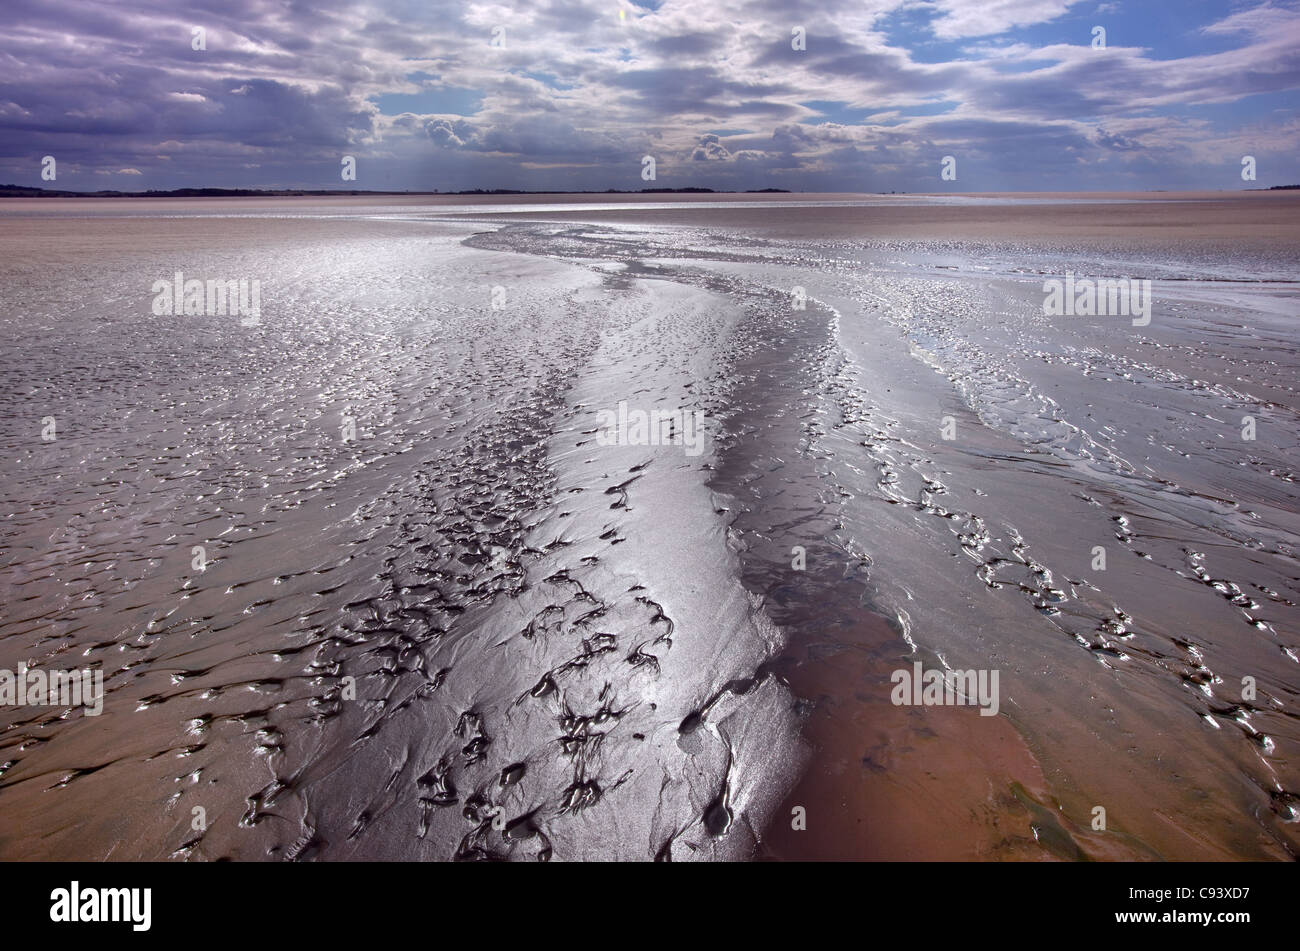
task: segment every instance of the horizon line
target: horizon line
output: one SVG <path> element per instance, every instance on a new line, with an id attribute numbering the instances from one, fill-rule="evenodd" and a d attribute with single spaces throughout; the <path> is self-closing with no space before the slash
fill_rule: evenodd
<path id="1" fill-rule="evenodd" d="M 82 199 L 103 198 L 338 197 L 381 196 L 497 197 L 524 196 L 622 195 L 626 196 L 685 195 L 850 195 L 930 197 L 992 195 L 1125 194 L 1241 194 L 1300 190 L 1300 184 L 1234 189 L 1083 189 L 1077 190 L 1043 189 L 929 192 L 925 191 L 897 191 L 792 190 L 772 187 L 759 189 L 716 189 L 700 186 L 667 187 L 642 189 L 534 190 L 499 188 L 482 188 L 451 191 L 429 190 L 400 190 L 220 187 L 216 186 L 184 186 L 172 189 L 75 191 L 5 183 L 0 185 L 0 198 Z"/>

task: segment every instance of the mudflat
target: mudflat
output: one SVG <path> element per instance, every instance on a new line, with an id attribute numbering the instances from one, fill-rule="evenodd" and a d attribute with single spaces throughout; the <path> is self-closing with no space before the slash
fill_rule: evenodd
<path id="1" fill-rule="evenodd" d="M 460 196 L 0 201 L 0 475 L 0 667 L 102 673 L 102 712 L 56 704 L 0 706 L 0 856 L 7 858 L 535 858 L 1292 859 L 1300 852 L 1300 615 L 1299 192 L 1201 194 Z M 966 693 L 897 694 L 897 673 L 997 673 L 996 711 Z M 257 323 L 208 309 L 206 282 L 259 282 Z M 1147 322 L 1074 294 L 1085 281 L 1137 281 Z M 157 284 L 200 282 L 193 309 L 159 307 Z M 609 420 L 670 420 L 662 436 Z M 1071 287 L 1069 311 L 1052 308 L 1050 282 Z"/>

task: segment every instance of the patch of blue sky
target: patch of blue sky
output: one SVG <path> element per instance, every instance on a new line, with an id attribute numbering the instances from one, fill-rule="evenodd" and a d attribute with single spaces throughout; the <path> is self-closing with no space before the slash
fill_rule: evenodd
<path id="1" fill-rule="evenodd" d="M 1114 0 L 1110 3 L 1088 2 L 1074 5 L 1066 14 L 1050 22 L 1013 30 L 1008 35 L 1016 41 L 1038 46 L 1066 43 L 1092 47 L 1094 26 L 1104 27 L 1107 47 L 1138 47 L 1148 50 L 1150 59 L 1163 60 L 1216 53 L 1240 47 L 1243 36 L 1230 33 L 1205 33 L 1203 28 L 1226 18 L 1234 12 L 1232 4 L 1223 0 L 1182 0 L 1174 4 L 1154 4 L 1138 0 Z"/>
<path id="2" fill-rule="evenodd" d="M 960 103 L 953 100 L 942 100 L 900 107 L 896 110 L 907 116 L 933 116 L 946 114 L 956 109 Z"/>
<path id="3" fill-rule="evenodd" d="M 481 107 L 483 96 L 482 92 L 467 88 L 445 86 L 425 89 L 413 94 L 383 94 L 376 97 L 374 101 L 384 115 L 398 115 L 403 113 L 470 116 L 478 112 Z"/>
<path id="4" fill-rule="evenodd" d="M 863 121 L 868 117 L 883 110 L 879 108 L 872 108 L 852 107 L 843 102 L 824 100 L 811 100 L 798 103 L 807 108 L 815 110 L 818 115 L 800 120 L 804 124 L 819 124 L 825 122 L 832 122 L 846 125 L 853 124 Z"/>
<path id="5" fill-rule="evenodd" d="M 1297 110 L 1297 96 L 1292 92 L 1270 92 L 1258 94 L 1249 94 L 1229 102 L 1196 104 L 1174 104 L 1162 105 L 1159 110 L 1161 115 L 1196 120 L 1209 120 L 1216 129 L 1230 129 L 1245 126 L 1261 120 L 1284 120 L 1295 115 Z"/>
<path id="6" fill-rule="evenodd" d="M 962 58 L 963 42 L 939 39 L 934 36 L 931 25 L 935 17 L 934 11 L 924 7 L 907 6 L 898 9 L 877 21 L 876 28 L 885 35 L 890 46 L 906 49 L 913 61 L 920 63 L 948 63 Z"/>
<path id="7" fill-rule="evenodd" d="M 1220 52 L 1240 47 L 1242 36 L 1229 33 L 1207 33 L 1204 28 L 1235 13 L 1231 0 L 1182 0 L 1175 4 L 1153 4 L 1143 0 L 1089 1 L 1072 5 L 1066 13 L 1048 22 L 1015 27 L 983 36 L 947 39 L 934 36 L 933 24 L 943 15 L 937 7 L 906 6 L 882 18 L 876 25 L 891 45 L 905 48 L 916 63 L 946 63 L 967 59 L 980 59 L 981 46 L 1021 43 L 1036 47 L 1066 44 L 1092 47 L 1094 26 L 1105 28 L 1107 47 L 1138 47 L 1148 50 L 1150 59 L 1172 59 Z M 1009 72 L 1027 72 L 1039 67 L 1037 62 L 1027 61 L 999 65 L 999 69 Z"/>
<path id="8" fill-rule="evenodd" d="M 563 82 L 554 74 L 542 71 L 532 70 L 517 71 L 517 74 L 534 80 L 540 82 L 553 89 L 558 90 L 566 90 L 574 88 L 573 84 L 568 84 Z"/>

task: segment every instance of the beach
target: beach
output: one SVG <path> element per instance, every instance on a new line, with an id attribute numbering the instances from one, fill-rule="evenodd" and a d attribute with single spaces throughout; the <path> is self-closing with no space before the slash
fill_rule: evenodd
<path id="1" fill-rule="evenodd" d="M 0 667 L 100 673 L 103 707 L 0 706 L 0 858 L 115 860 L 1294 860 L 1300 852 L 1300 372 L 1300 192 L 990 195 L 644 195 L 251 199 L 0 200 L 0 443 L 4 449 L 0 535 Z M 205 286 L 187 313 L 185 282 L 257 282 L 258 313 L 211 312 Z M 1082 281 L 1140 284 L 1142 312 L 1073 303 Z M 924 698 L 923 672 L 986 674 L 997 695 Z M 1072 288 L 1070 313 L 1049 312 L 1049 282 Z"/>

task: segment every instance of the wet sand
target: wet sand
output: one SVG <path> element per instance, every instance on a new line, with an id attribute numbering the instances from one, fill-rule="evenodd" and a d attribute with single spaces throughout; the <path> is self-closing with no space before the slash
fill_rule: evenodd
<path id="1" fill-rule="evenodd" d="M 7 858 L 470 859 L 1279 859 L 1296 857 L 1299 628 L 1296 311 L 1300 229 L 1291 192 L 1171 196 L 974 196 L 590 196 L 557 198 L 3 202 L 5 503 L 0 667 L 94 665 L 106 674 L 105 715 L 3 707 L 0 854 Z M 1042 315 L 1042 279 L 1066 272 L 1149 277 L 1155 285 L 1152 325 Z M 253 330 L 223 317 L 152 317 L 150 285 L 170 272 L 263 278 L 265 320 Z M 1001 712 L 891 704 L 890 673 L 920 660 L 928 667 L 1001 670 Z M 708 449 L 599 443 L 598 412 L 622 402 L 704 414 Z M 1233 438 L 1245 413 L 1259 420 L 1256 441 Z M 211 549 L 206 571 L 190 569 L 192 545 Z M 61 420 L 58 441 L 39 439 L 47 414 Z M 341 416 L 356 418 L 359 439 L 339 439 Z M 1104 574 L 1088 567 L 1096 544 L 1109 552 Z M 1257 678 L 1258 698 L 1241 698 L 1241 677 Z"/>

